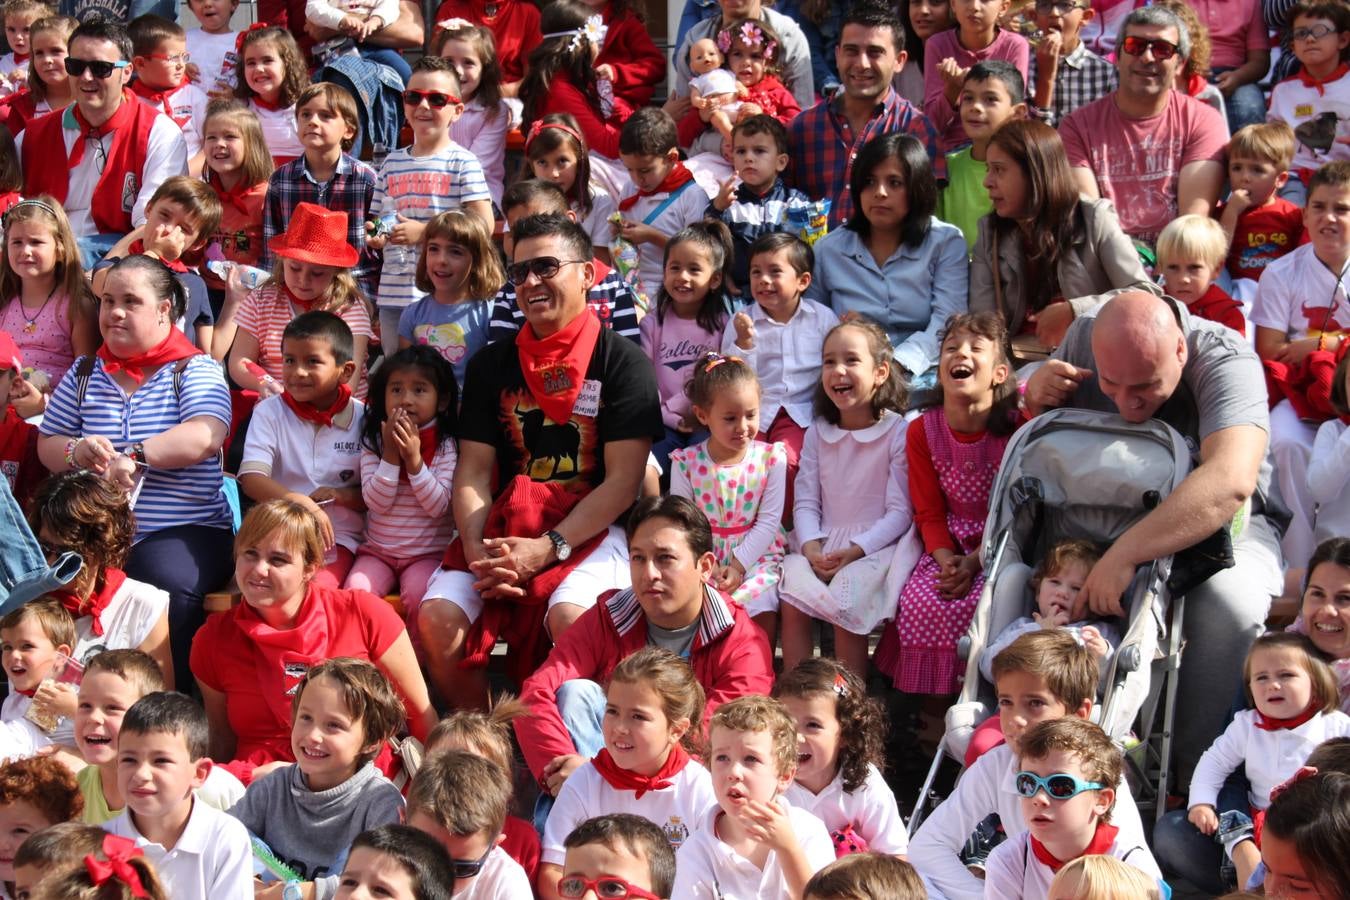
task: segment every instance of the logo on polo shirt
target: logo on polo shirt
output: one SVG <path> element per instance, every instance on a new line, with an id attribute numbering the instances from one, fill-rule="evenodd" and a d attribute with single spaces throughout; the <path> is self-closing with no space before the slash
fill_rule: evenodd
<path id="1" fill-rule="evenodd" d="M 138 180 L 135 173 L 129 172 L 125 174 L 122 192 L 122 208 L 124 212 L 130 213 L 133 209 L 139 193 Z"/>
<path id="2" fill-rule="evenodd" d="M 662 827 L 662 830 L 673 849 L 678 849 L 689 835 L 689 829 L 682 821 L 682 817 L 672 815 Z"/>

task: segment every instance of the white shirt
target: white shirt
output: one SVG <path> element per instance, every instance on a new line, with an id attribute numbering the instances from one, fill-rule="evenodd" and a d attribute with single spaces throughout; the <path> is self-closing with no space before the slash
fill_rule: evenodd
<path id="1" fill-rule="evenodd" d="M 702 220 L 710 198 L 697 182 L 691 181 L 686 184 L 675 199 L 650 222 L 646 219 L 669 198 L 670 194 L 665 192 L 639 198 L 633 206 L 623 212 L 623 220 L 646 224 L 668 238 L 687 226 Z M 664 266 L 664 248 L 651 243 L 636 244 L 639 256 L 639 277 L 650 308 L 654 309 L 658 293 L 663 284 Z"/>
<path id="2" fill-rule="evenodd" d="M 1331 161 L 1350 159 L 1350 146 L 1335 138 L 1350 138 L 1350 78 L 1343 76 L 1322 85 L 1322 93 L 1315 87 L 1304 85 L 1298 77 L 1291 78 L 1274 85 L 1271 91 L 1267 119 L 1283 121 L 1295 130 L 1306 123 L 1310 128 L 1321 115 L 1329 113 L 1335 116 L 1333 127 L 1328 130 L 1329 142 L 1313 141 L 1319 145 L 1315 147 L 1299 139 L 1296 131 L 1295 151 L 1291 168 L 1296 174 L 1301 168 L 1314 170 Z"/>
<path id="3" fill-rule="evenodd" d="M 238 57 L 236 52 L 237 32 L 229 31 L 219 34 L 207 32 L 200 28 L 186 31 L 186 47 L 192 61 L 199 69 L 199 86 L 208 93 L 215 91 L 231 92 L 235 86 Z"/>
<path id="4" fill-rule="evenodd" d="M 297 158 L 303 155 L 304 149 L 299 139 L 294 105 L 275 110 L 267 110 L 250 100 L 249 106 L 258 116 L 265 142 L 269 152 L 274 158 L 288 160 Z"/>
<path id="5" fill-rule="evenodd" d="M 385 26 L 393 24 L 399 17 L 399 0 L 307 0 L 305 11 L 306 19 L 310 22 L 323 27 L 335 30 L 339 29 L 343 19 L 348 13 L 362 20 L 378 16 Z"/>
<path id="6" fill-rule="evenodd" d="M 564 841 L 576 826 L 595 816 L 622 812 L 636 814 L 660 826 L 674 850 L 678 850 L 709 808 L 716 805 L 710 774 L 701 764 L 691 760 L 671 781 L 671 785 L 664 789 L 645 792 L 639 800 L 634 792 L 612 788 L 590 761 L 577 768 L 566 781 L 548 818 L 541 845 L 541 862 L 562 866 L 565 859 Z"/>
<path id="7" fill-rule="evenodd" d="M 868 843 L 868 850 L 899 856 L 908 852 L 908 833 L 900 816 L 894 794 L 875 765 L 869 764 L 866 780 L 852 794 L 844 791 L 842 771 L 817 795 L 796 781 L 789 785 L 786 794 L 793 806 L 810 812 L 820 818 L 832 836 L 851 825 L 855 833 Z"/>
<path id="8" fill-rule="evenodd" d="M 168 95 L 167 100 L 172 117 L 176 124 L 181 123 L 180 127 L 187 147 L 187 158 L 194 157 L 201 148 L 203 137 L 204 125 L 209 99 L 205 91 L 194 84 L 188 82 Z M 139 97 L 141 101 L 163 112 L 167 112 L 163 107 L 144 97 Z"/>
<path id="9" fill-rule="evenodd" d="M 195 798 L 187 825 L 173 849 L 167 849 L 141 835 L 132 821 L 129 809 L 105 824 L 103 828 L 110 833 L 133 839 L 153 864 L 169 896 L 177 900 L 253 900 L 253 879 L 252 850 L 247 830 L 240 821 Z"/>
<path id="10" fill-rule="evenodd" d="M 532 900 L 534 893 L 528 877 L 522 867 L 498 845 L 489 854 L 482 870 L 469 886 L 459 893 L 455 894 L 456 900 Z"/>
<path id="11" fill-rule="evenodd" d="M 1271 790 L 1295 774 L 1318 744 L 1330 738 L 1350 736 L 1350 717 L 1339 711 L 1319 714 L 1297 728 L 1268 731 L 1257 727 L 1258 711 L 1249 709 L 1239 712 L 1225 730 L 1202 755 L 1192 775 L 1188 808 L 1203 804 L 1216 805 L 1219 792 L 1227 776 L 1245 763 L 1245 773 L 1250 783 L 1249 802 L 1256 810 L 1269 807 Z"/>
<path id="12" fill-rule="evenodd" d="M 705 814 L 700 826 L 679 849 L 676 856 L 676 877 L 671 897 L 683 900 L 780 900 L 789 895 L 787 883 L 774 851 L 769 852 L 762 871 L 718 838 L 715 827 L 722 808 L 715 806 Z M 823 823 L 812 814 L 794 807 L 781 795 L 776 802 L 785 809 L 795 836 L 812 872 L 817 872 L 836 858 L 833 842 Z"/>
<path id="13" fill-rule="evenodd" d="M 102 635 L 93 635 L 93 616 L 81 616 L 75 620 L 76 640 L 72 656 L 83 665 L 87 665 L 91 658 L 101 652 L 113 649 L 139 649 L 169 607 L 169 596 L 165 591 L 143 582 L 128 578 L 118 589 L 99 618 L 104 631 Z"/>
<path id="14" fill-rule="evenodd" d="M 990 900 L 1040 900 L 1047 897 L 1055 872 L 1048 866 L 1037 859 L 1031 849 L 1029 831 L 1015 836 L 1011 836 L 991 853 L 987 863 L 984 897 Z M 1156 881 L 1162 881 L 1162 874 L 1141 835 L 1138 839 L 1126 839 L 1123 830 L 1105 854 L 1116 858 L 1138 869 Z"/>
<path id="15" fill-rule="evenodd" d="M 14 760 L 33 756 L 41 749 L 54 744 L 74 746 L 73 721 L 69 718 L 61 718 L 54 732 L 49 734 L 23 716 L 33 702 L 31 698 L 12 691 L 0 705 L 0 760 Z"/>
<path id="16" fill-rule="evenodd" d="M 1019 796 L 1013 785 L 1018 759 L 1006 742 L 988 751 L 963 773 L 953 793 L 934 810 L 911 838 L 909 857 L 912 864 L 950 900 L 981 900 L 986 885 L 968 871 L 960 859 L 960 853 L 977 824 L 993 812 L 998 814 L 1009 840 L 1026 832 Z M 1121 830 L 1117 842 L 1128 846 L 1145 844 L 1143 827 L 1127 781 L 1123 778 L 1117 788 L 1111 822 Z"/>
<path id="17" fill-rule="evenodd" d="M 1319 542 L 1334 537 L 1350 534 L 1350 435 L 1350 430 L 1338 419 L 1331 419 L 1320 426 L 1317 432 L 1307 472 L 1308 495 L 1318 498 L 1314 518 L 1315 541 Z"/>
<path id="18" fill-rule="evenodd" d="M 722 341 L 722 354 L 740 356 L 754 369 L 761 385 L 760 428 L 766 432 L 781 408 L 785 409 L 794 422 L 803 428 L 810 427 L 813 418 L 812 401 L 815 386 L 820 380 L 822 349 L 825 336 L 838 322 L 838 316 L 827 307 L 803 296 L 797 311 L 785 324 L 770 318 L 756 302 L 746 309 L 754 325 L 754 347 L 749 351 L 738 348 L 734 318 L 727 321 Z"/>
<path id="19" fill-rule="evenodd" d="M 1273 330 L 1291 340 L 1328 333 L 1333 334 L 1350 328 L 1350 272 L 1343 272 L 1340 279 L 1317 258 L 1312 244 L 1299 247 L 1269 264 L 1258 286 L 1250 317 L 1254 325 Z"/>

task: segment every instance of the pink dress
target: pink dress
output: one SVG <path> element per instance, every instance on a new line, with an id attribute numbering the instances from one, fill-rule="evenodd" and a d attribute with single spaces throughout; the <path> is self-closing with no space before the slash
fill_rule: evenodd
<path id="1" fill-rule="evenodd" d="M 38 313 L 31 326 L 18 297 L 11 298 L 0 313 L 0 329 L 9 333 L 20 350 L 25 366 L 44 372 L 49 376 L 53 389 L 74 362 L 75 355 L 71 340 L 72 326 L 69 313 L 69 299 L 63 296 L 53 296 Z"/>

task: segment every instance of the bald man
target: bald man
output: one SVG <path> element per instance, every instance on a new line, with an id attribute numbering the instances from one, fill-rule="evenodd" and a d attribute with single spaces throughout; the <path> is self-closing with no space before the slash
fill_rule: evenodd
<path id="1" fill-rule="evenodd" d="M 1076 319 L 1053 357 L 1029 379 L 1025 400 L 1033 413 L 1060 406 L 1115 412 L 1135 424 L 1157 417 L 1184 435 L 1191 449 L 1194 468 L 1177 490 L 1125 533 L 1106 552 L 1088 575 L 1079 602 L 1099 615 L 1116 615 L 1136 566 L 1193 546 L 1240 518 L 1239 535 L 1234 541 L 1235 566 L 1220 572 L 1188 593 L 1184 632 L 1188 642 L 1181 671 L 1177 748 L 1178 790 L 1186 784 L 1199 757 L 1223 727 L 1226 709 L 1237 695 L 1245 652 L 1263 627 L 1270 601 L 1282 588 L 1278 529 L 1267 516 L 1280 506 L 1269 501 L 1271 470 L 1267 455 L 1269 420 L 1262 366 L 1249 344 L 1224 326 L 1191 317 L 1180 303 L 1138 291 L 1119 294 L 1092 316 Z"/>

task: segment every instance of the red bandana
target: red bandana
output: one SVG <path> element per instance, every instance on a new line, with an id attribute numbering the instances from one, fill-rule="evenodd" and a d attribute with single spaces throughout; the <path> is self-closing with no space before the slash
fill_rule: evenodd
<path id="1" fill-rule="evenodd" d="M 171 261 L 158 256 L 154 257 L 175 273 L 186 273 L 190 270 L 180 259 Z M 144 255 L 146 252 L 143 240 L 136 240 L 128 249 L 129 255 Z"/>
<path id="2" fill-rule="evenodd" d="M 640 799 L 647 791 L 659 791 L 671 786 L 673 777 L 682 771 L 690 761 L 690 757 L 683 747 L 676 743 L 671 749 L 665 762 L 654 776 L 644 776 L 619 767 L 612 759 L 607 748 L 603 748 L 592 760 L 594 767 L 610 787 L 620 791 L 633 791 L 636 799 Z"/>
<path id="3" fill-rule="evenodd" d="M 306 300 L 299 298 L 293 294 L 283 281 L 280 286 L 281 293 L 284 298 L 294 306 L 299 308 L 306 313 L 311 310 L 315 303 L 319 302 L 321 298 L 315 298 L 310 300 Z"/>
<path id="4" fill-rule="evenodd" d="M 104 568 L 102 582 L 85 600 L 68 589 L 51 592 L 50 596 L 57 598 L 75 619 L 88 614 L 92 619 L 92 632 L 94 636 L 103 636 L 104 630 L 101 620 L 102 614 L 112 602 L 114 596 L 126 580 L 126 575 L 122 570 L 114 568 Z"/>
<path id="5" fill-rule="evenodd" d="M 130 88 L 132 92 L 148 101 L 152 105 L 174 121 L 180 128 L 190 119 L 191 115 L 175 116 L 169 97 L 190 82 L 185 78 L 181 83 L 165 90 L 156 90 L 148 86 L 139 78 L 131 83 Z"/>
<path id="6" fill-rule="evenodd" d="M 619 204 L 620 211 L 626 211 L 634 206 L 639 199 L 661 193 L 669 193 L 693 180 L 694 176 L 686 167 L 683 162 L 677 162 L 670 172 L 657 188 L 651 191 L 644 191 L 640 190 L 635 195 L 622 199 Z"/>
<path id="7" fill-rule="evenodd" d="M 145 368 L 159 366 L 201 354 L 201 350 L 194 345 L 175 327 L 171 327 L 169 335 L 157 346 L 148 351 L 127 357 L 119 357 L 113 354 L 107 344 L 101 345 L 96 355 L 104 362 L 104 370 L 110 375 L 122 370 L 138 385 L 145 381 Z"/>
<path id="8" fill-rule="evenodd" d="M 421 457 L 424 466 L 429 467 L 434 459 L 439 445 L 437 426 L 434 422 L 430 425 L 419 430 L 420 449 Z M 400 473 L 400 481 L 409 481 L 407 470 L 403 469 Z"/>
<path id="9" fill-rule="evenodd" d="M 266 623 L 248 602 L 239 603 L 232 613 L 236 625 L 252 646 L 258 682 L 262 690 L 262 698 L 277 719 L 279 725 L 290 731 L 292 715 L 292 699 L 299 682 L 309 668 L 330 656 L 330 632 L 327 614 L 330 590 L 309 584 L 292 628 L 276 628 Z"/>
<path id="10" fill-rule="evenodd" d="M 16 64 L 22 64 L 27 62 L 30 58 L 31 54 L 21 54 L 17 52 L 12 52 L 13 59 Z"/>
<path id="11" fill-rule="evenodd" d="M 1115 841 L 1119 829 L 1115 826 L 1106 823 L 1099 820 L 1092 840 L 1087 847 L 1079 856 L 1098 855 L 1105 855 Z M 1053 872 L 1057 872 L 1071 860 L 1061 860 L 1056 857 L 1038 840 L 1034 836 L 1028 835 L 1032 850 L 1037 860 L 1050 868 Z"/>
<path id="12" fill-rule="evenodd" d="M 285 108 L 282 104 L 267 101 L 260 95 L 255 93 L 251 99 L 251 102 L 261 109 L 272 112 L 275 112 Z"/>
<path id="13" fill-rule="evenodd" d="M 1314 699 L 1302 713 L 1293 717 L 1282 719 L 1267 717 L 1258 710 L 1256 717 L 1256 724 L 1258 728 L 1264 731 L 1293 730 L 1308 722 L 1321 712 L 1322 706 Z"/>
<path id="14" fill-rule="evenodd" d="M 541 410 L 556 424 L 568 423 L 582 387 L 582 383 L 602 327 L 599 320 L 589 308 L 551 336 L 541 339 L 535 337 L 528 323 L 517 332 L 516 341 L 519 360 L 526 385 Z"/>
<path id="15" fill-rule="evenodd" d="M 305 421 L 324 427 L 332 427 L 334 418 L 345 409 L 352 396 L 352 390 L 346 382 L 339 384 L 337 400 L 328 409 L 319 409 L 312 404 L 295 400 L 291 392 L 287 391 L 281 394 L 283 401 L 297 417 Z"/>
<path id="16" fill-rule="evenodd" d="M 217 194 L 222 204 L 230 204 L 240 213 L 245 216 L 251 216 L 251 211 L 247 203 L 246 199 L 256 186 L 244 184 L 245 180 L 242 176 L 234 189 L 225 188 L 219 173 L 207 167 L 205 181 Z"/>
<path id="17" fill-rule="evenodd" d="M 1317 79 L 1307 73 L 1305 69 L 1300 68 L 1297 75 L 1303 86 L 1315 88 L 1319 96 L 1323 96 L 1325 92 L 1325 85 L 1341 78 L 1350 70 L 1350 64 L 1343 62 L 1324 79 Z"/>

